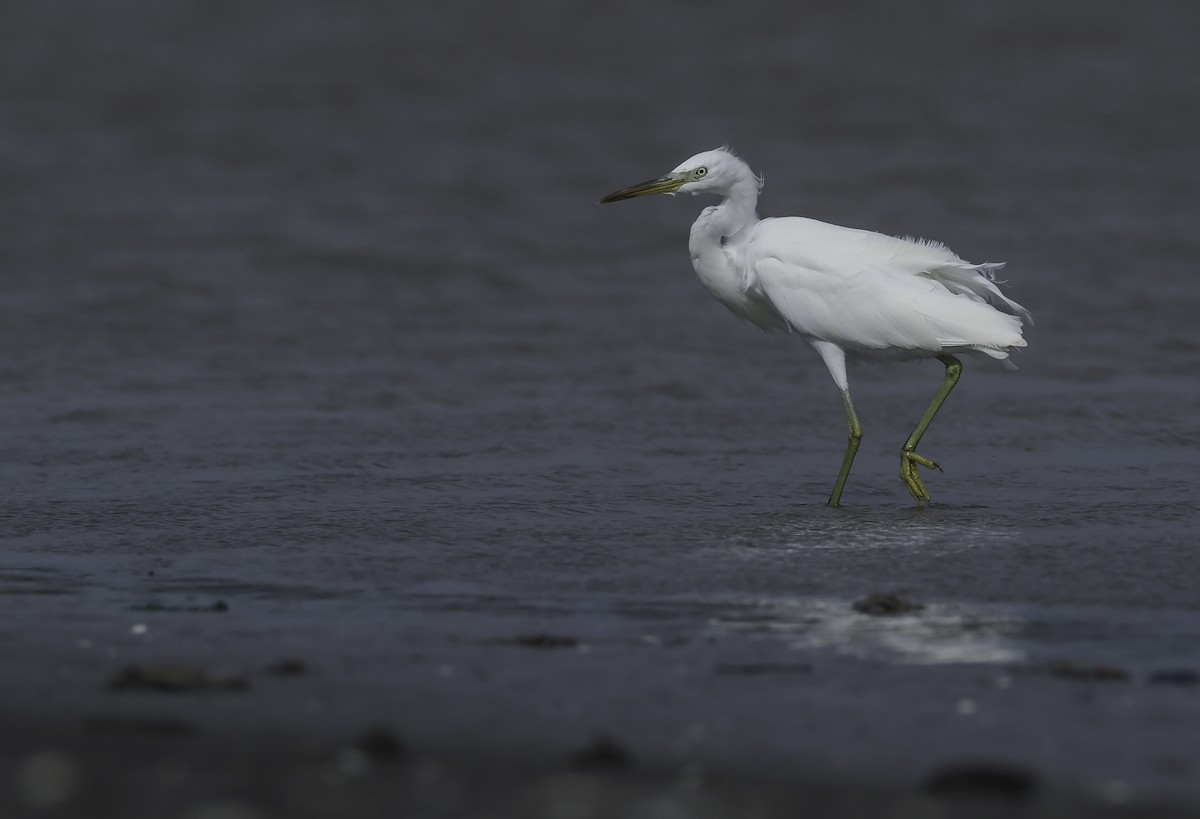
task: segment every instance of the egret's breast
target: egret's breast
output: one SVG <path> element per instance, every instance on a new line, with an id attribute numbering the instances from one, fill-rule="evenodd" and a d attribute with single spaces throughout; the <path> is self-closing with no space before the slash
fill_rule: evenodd
<path id="1" fill-rule="evenodd" d="M 706 208 L 692 226 L 689 241 L 690 256 L 698 278 L 709 292 L 736 315 L 766 330 L 787 330 L 788 324 L 747 275 L 745 250 L 756 220 L 751 203 L 749 210 L 732 208 L 727 201 L 720 206 Z"/>
<path id="2" fill-rule="evenodd" d="M 786 322 L 774 307 L 757 288 L 751 286 L 741 266 L 741 255 L 732 246 L 716 246 L 703 252 L 693 252 L 692 257 L 693 266 L 700 281 L 710 293 L 736 315 L 765 330 L 788 330 Z"/>

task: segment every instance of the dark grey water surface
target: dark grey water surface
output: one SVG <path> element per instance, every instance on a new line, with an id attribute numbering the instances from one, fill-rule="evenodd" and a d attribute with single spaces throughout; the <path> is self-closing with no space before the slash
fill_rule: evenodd
<path id="1" fill-rule="evenodd" d="M 1023 765 L 1051 787 L 1112 801 L 1200 803 L 1200 687 L 1153 681 L 1200 669 L 1200 588 L 1196 570 L 1200 452 L 1198 219 L 1200 80 L 1195 4 L 867 3 L 830 9 L 764 1 L 727 4 L 477 3 L 6 3 L 0 11 L 0 476 L 0 646 L 6 659 L 1 710 L 69 725 L 86 713 L 178 713 L 235 736 L 248 726 L 320 737 L 370 723 L 394 724 L 418 750 L 551 760 L 606 732 L 649 767 L 912 785 L 942 765 L 976 757 Z M 972 261 L 1007 259 L 1008 291 L 1036 314 L 1017 374 L 974 360 L 922 447 L 947 470 L 926 479 L 937 505 L 914 509 L 898 477 L 898 448 L 941 378 L 936 364 L 853 369 L 850 380 L 867 434 L 841 510 L 823 507 L 845 445 L 840 399 L 821 363 L 803 344 L 742 326 L 706 295 L 687 264 L 686 229 L 704 201 L 683 196 L 597 207 L 595 199 L 726 141 L 767 177 L 761 210 L 943 240 Z M 169 660 L 255 669 L 279 656 L 301 656 L 320 676 L 299 690 L 259 680 L 246 697 L 163 703 L 105 692 L 102 682 L 128 662 Z M 849 604 L 887 590 L 927 604 L 913 616 L 873 620 Z M 504 641 L 539 632 L 574 638 L 576 645 L 542 652 Z M 221 600 L 229 612 L 137 612 L 135 605 L 204 606 Z"/>

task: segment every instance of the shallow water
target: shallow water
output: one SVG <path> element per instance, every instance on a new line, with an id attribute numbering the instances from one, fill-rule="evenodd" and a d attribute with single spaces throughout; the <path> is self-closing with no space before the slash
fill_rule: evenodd
<path id="1" fill-rule="evenodd" d="M 0 10 L 0 351 L 5 414 L 0 599 L 9 651 L 43 658 L 19 672 L 12 702 L 30 702 L 55 663 L 82 670 L 53 696 L 65 712 L 108 702 L 89 691 L 129 657 L 200 656 L 235 663 L 294 651 L 326 670 L 331 721 L 393 717 L 418 739 L 479 749 L 519 735 L 535 755 L 608 729 L 650 760 L 781 771 L 798 761 L 901 782 L 944 760 L 981 752 L 1024 761 L 1092 794 L 1200 800 L 1187 733 L 1198 721 L 1194 689 L 1149 684 L 1155 672 L 1200 668 L 1200 596 L 1195 577 L 1200 428 L 1195 145 L 1200 77 L 1191 4 L 1093 5 L 1087 18 L 1034 3 L 862 7 L 856 14 L 751 2 L 728 25 L 694 7 L 528 3 L 502 17 L 475 3 L 361 4 L 353 14 L 315 3 L 167 7 L 127 0 L 109 9 L 15 2 Z M 1008 291 L 1036 314 L 1017 374 L 974 359 L 922 446 L 946 471 L 926 478 L 937 505 L 915 510 L 898 478 L 897 450 L 941 378 L 936 364 L 854 368 L 849 375 L 867 435 L 840 510 L 823 507 L 845 445 L 840 400 L 819 359 L 801 344 L 741 326 L 703 292 L 687 265 L 686 232 L 701 200 L 641 200 L 600 209 L 596 198 L 727 140 L 768 180 L 760 210 L 944 240 L 968 260 L 1008 260 Z M 536 655 L 483 646 L 523 632 L 566 632 L 593 649 Z M 915 616 L 880 621 L 853 612 L 849 603 L 875 591 L 897 591 L 928 605 Z M 1090 684 L 1038 672 L 1056 661 L 1123 670 L 1129 679 L 1071 699 Z M 803 677 L 770 672 L 761 685 L 713 673 L 724 662 L 811 665 Z M 135 604 L 220 601 L 229 614 L 133 613 Z M 486 668 L 457 688 L 442 672 Z M 904 750 L 911 731 L 929 733 L 925 748 Z M 251 705 L 209 715 L 235 724 Z M 869 749 L 855 726 L 876 724 Z"/>

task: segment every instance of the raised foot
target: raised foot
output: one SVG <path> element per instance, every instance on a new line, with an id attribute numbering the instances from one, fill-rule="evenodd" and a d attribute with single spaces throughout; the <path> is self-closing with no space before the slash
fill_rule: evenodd
<path id="1" fill-rule="evenodd" d="M 904 450 L 901 454 L 901 477 L 907 488 L 919 505 L 924 505 L 931 502 L 931 497 L 924 485 L 918 471 L 918 466 L 942 471 L 941 467 L 936 463 L 912 451 Z"/>

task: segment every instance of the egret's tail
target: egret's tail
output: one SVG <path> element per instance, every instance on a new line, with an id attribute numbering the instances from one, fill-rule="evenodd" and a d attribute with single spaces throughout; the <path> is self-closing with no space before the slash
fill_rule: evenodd
<path id="1" fill-rule="evenodd" d="M 989 305 L 1031 324 L 1033 320 L 1030 311 L 1018 303 L 1004 295 L 998 286 L 995 273 L 1003 268 L 1005 263 L 994 263 L 972 264 L 964 261 L 957 264 L 947 264 L 929 271 L 927 275 L 940 283 L 952 292 Z"/>

